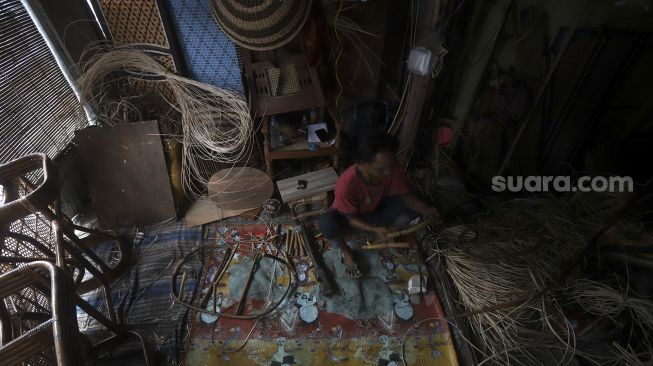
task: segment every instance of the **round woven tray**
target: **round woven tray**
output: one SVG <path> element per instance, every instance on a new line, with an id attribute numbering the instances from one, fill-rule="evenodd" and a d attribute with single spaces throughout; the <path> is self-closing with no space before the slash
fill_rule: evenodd
<path id="1" fill-rule="evenodd" d="M 294 38 L 302 28 L 308 17 L 311 8 L 312 0 L 209 0 L 213 16 L 226 34 L 236 43 L 246 48 L 254 50 L 269 50 L 280 47 Z"/>

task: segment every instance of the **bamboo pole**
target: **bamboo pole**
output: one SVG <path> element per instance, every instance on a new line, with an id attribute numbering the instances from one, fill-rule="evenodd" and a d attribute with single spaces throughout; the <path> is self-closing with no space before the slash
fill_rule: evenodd
<path id="1" fill-rule="evenodd" d="M 406 242 L 388 242 L 386 243 L 377 243 L 375 244 L 371 243 L 361 246 L 361 249 L 368 250 L 375 250 L 393 248 L 410 248 L 414 246 L 410 243 Z"/>

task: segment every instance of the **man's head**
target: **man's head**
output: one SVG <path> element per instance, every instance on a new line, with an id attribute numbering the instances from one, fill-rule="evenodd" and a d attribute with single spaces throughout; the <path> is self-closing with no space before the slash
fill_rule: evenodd
<path id="1" fill-rule="evenodd" d="M 361 139 L 361 143 L 359 146 L 359 168 L 367 183 L 374 184 L 379 184 L 390 172 L 390 168 L 395 164 L 395 156 L 398 146 L 398 140 L 392 136 L 382 131 L 376 131 L 370 133 Z"/>

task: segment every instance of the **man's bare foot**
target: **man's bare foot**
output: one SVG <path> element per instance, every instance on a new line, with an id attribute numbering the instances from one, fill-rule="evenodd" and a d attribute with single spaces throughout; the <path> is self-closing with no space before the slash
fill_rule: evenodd
<path id="1" fill-rule="evenodd" d="M 351 249 L 345 244 L 341 249 L 342 255 L 342 260 L 345 267 L 345 271 L 349 277 L 354 279 L 359 278 L 363 275 L 362 274 L 359 269 L 357 264 L 353 257 L 353 253 Z"/>

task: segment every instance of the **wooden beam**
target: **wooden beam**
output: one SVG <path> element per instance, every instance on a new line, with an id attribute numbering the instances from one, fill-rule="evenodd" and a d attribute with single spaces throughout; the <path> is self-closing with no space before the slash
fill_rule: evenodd
<path id="1" fill-rule="evenodd" d="M 399 139 L 400 141 L 398 159 L 402 163 L 406 164 L 412 154 L 423 111 L 424 104 L 427 99 L 432 79 L 430 75 L 422 76 L 413 74 L 409 76 L 412 80 L 406 99 L 407 104 L 405 108 L 405 112 L 401 118 L 401 129 Z M 440 6 L 440 0 L 432 0 L 423 2 L 421 9 L 418 9 L 419 16 L 418 23 L 418 29 L 416 39 L 423 38 L 434 32 L 434 26 L 438 19 L 438 14 Z"/>

